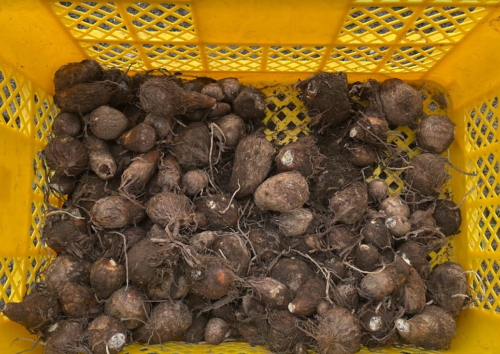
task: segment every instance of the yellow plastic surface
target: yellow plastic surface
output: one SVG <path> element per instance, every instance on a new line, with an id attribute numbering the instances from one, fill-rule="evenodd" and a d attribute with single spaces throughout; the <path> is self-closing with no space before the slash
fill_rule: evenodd
<path id="1" fill-rule="evenodd" d="M 29 0 L 1 0 L 0 5 L 0 217 L 0 303 L 20 300 L 51 258 L 39 244 L 42 215 L 47 206 L 43 198 L 44 174 L 37 152 L 47 143 L 47 135 L 56 112 L 52 101 L 54 72 L 65 63 L 93 57 L 105 65 L 140 71 L 162 68 L 190 75 L 209 75 L 216 78 L 233 76 L 262 88 L 270 98 L 266 120 L 268 137 L 284 144 L 295 140 L 298 134 L 307 132 L 308 117 L 291 84 L 318 71 L 346 71 L 351 81 L 397 77 L 411 82 L 426 95 L 424 110 L 450 115 L 456 125 L 456 139 L 447 153 L 453 164 L 462 170 L 477 173 L 475 177 L 465 176 L 451 169 L 453 179 L 448 187 L 457 203 L 475 186 L 481 185 L 468 195 L 461 208 L 463 217 L 462 233 L 454 237 L 451 247 L 432 257 L 436 262 L 451 258 L 461 263 L 464 268 L 477 272 L 485 287 L 484 295 L 478 280 L 471 274 L 467 275 L 474 295 L 479 297 L 458 319 L 458 333 L 450 348 L 450 353 L 500 353 L 500 299 L 499 295 L 500 235 L 500 148 L 498 131 L 500 87 L 500 8 L 497 0 L 273 0 L 197 0 L 133 2 L 129 1 L 97 2 Z M 170 344 L 146 348 L 136 345 L 126 348 L 127 353 L 253 353 L 266 351 L 240 343 L 228 343 L 218 346 Z M 13 341 L 18 337 L 33 338 L 20 327 L 0 315 L 0 353 L 16 353 L 33 346 L 29 341 Z M 407 137 L 396 143 L 413 151 L 414 134 L 406 129 L 400 129 Z M 396 191 L 402 186 L 397 173 L 377 170 L 376 174 L 384 173 Z M 421 353 L 425 351 L 409 348 L 388 348 L 387 353 Z M 34 351 L 40 354 L 43 350 L 39 345 Z"/>

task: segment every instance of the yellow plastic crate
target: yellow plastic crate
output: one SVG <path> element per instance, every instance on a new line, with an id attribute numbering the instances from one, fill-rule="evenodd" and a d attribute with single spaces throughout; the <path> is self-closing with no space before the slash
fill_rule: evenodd
<path id="1" fill-rule="evenodd" d="M 468 195 L 461 208 L 463 216 L 462 233 L 453 239 L 452 248 L 434 257 L 435 261 L 451 258 L 461 263 L 464 268 L 476 271 L 485 283 L 486 291 L 483 295 L 474 276 L 468 277 L 473 293 L 481 298 L 458 317 L 458 332 L 449 353 L 500 353 L 500 297 L 499 269 L 500 260 L 500 182 L 499 176 L 500 150 L 498 126 L 500 87 L 500 8 L 497 0 L 248 0 L 244 1 L 212 0 L 196 0 L 132 2 L 119 0 L 90 2 L 31 0 L 1 0 L 0 7 L 0 306 L 9 301 L 19 301 L 51 259 L 40 247 L 39 238 L 45 204 L 42 191 L 44 173 L 37 152 L 44 148 L 56 110 L 52 100 L 53 89 L 52 78 L 56 69 L 66 63 L 93 57 L 104 65 L 141 71 L 162 68 L 191 75 L 207 75 L 217 78 L 231 76 L 238 77 L 242 82 L 264 87 L 271 103 L 266 119 L 269 136 L 281 143 L 292 142 L 301 131 L 307 133 L 307 117 L 303 106 L 289 85 L 318 71 L 346 71 L 350 81 L 396 77 L 412 82 L 426 94 L 425 111 L 450 114 L 456 126 L 456 138 L 449 150 L 449 158 L 456 167 L 468 172 L 478 172 L 475 178 L 452 171 L 453 178 L 449 188 L 458 204 L 468 190 L 480 183 L 480 187 Z M 171 343 L 147 348 L 136 345 L 125 348 L 127 353 L 250 353 L 265 352 L 265 348 L 252 348 L 243 343 L 227 343 L 217 346 Z M 31 347 L 31 342 L 14 340 L 19 337 L 32 338 L 24 329 L 0 315 L 0 353 L 16 353 Z M 384 353 L 421 353 L 421 350 L 391 348 Z M 402 130 L 409 137 L 396 143 L 411 147 L 412 132 Z M 396 188 L 402 186 L 397 174 L 387 176 Z M 40 353 L 44 350 L 39 345 L 34 351 Z"/>

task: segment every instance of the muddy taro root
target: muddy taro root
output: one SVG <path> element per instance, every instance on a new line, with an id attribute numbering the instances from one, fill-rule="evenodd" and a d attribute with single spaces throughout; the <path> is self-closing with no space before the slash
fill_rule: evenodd
<path id="1" fill-rule="evenodd" d="M 288 212 L 284 213 L 279 216 L 274 221 L 278 226 L 281 233 L 286 236 L 290 237 L 294 237 L 303 235 L 306 231 L 309 225 L 313 219 L 313 213 L 308 209 L 302 208 L 298 208 Z"/>
<path id="2" fill-rule="evenodd" d="M 235 148 L 240 140 L 245 136 L 246 130 L 246 125 L 242 118 L 234 114 L 228 114 L 217 119 L 213 121 L 221 130 L 225 138 L 224 145 L 230 148 Z"/>
<path id="3" fill-rule="evenodd" d="M 91 322 L 87 330 L 87 338 L 93 354 L 118 354 L 125 345 L 126 342 L 127 330 L 121 322 L 114 318 L 109 316 L 105 315 L 98 317 Z"/>
<path id="4" fill-rule="evenodd" d="M 433 211 L 432 207 L 431 209 L 425 210 L 417 210 L 411 214 L 410 219 L 409 218 L 411 225 L 412 229 L 417 230 L 422 228 L 435 229 L 436 225 L 435 221 L 432 216 Z"/>
<path id="5" fill-rule="evenodd" d="M 156 171 L 160 154 L 158 151 L 154 150 L 141 155 L 139 155 L 133 159 L 131 163 L 121 176 L 120 190 L 127 194 L 138 194 L 144 191 L 148 182 L 152 177 Z"/>
<path id="6" fill-rule="evenodd" d="M 147 289 L 149 299 L 150 298 L 164 300 L 174 299 L 175 300 L 184 298 L 190 291 L 190 287 L 189 280 L 186 274 L 181 271 L 175 271 L 175 274 L 166 273 L 166 271 L 162 276 L 160 282 L 150 283 Z"/>
<path id="7" fill-rule="evenodd" d="M 84 60 L 80 62 L 69 63 L 59 68 L 54 75 L 54 85 L 56 91 L 63 90 L 79 84 L 94 82 L 100 80 L 104 73 L 104 72 L 100 64 L 94 60 Z"/>
<path id="8" fill-rule="evenodd" d="M 314 138 L 310 136 L 306 136 L 298 139 L 296 142 L 292 143 L 281 149 L 276 158 L 276 163 L 278 172 L 299 171 L 305 178 L 312 178 L 317 173 L 324 156 L 320 154 L 319 150 L 315 143 Z"/>
<path id="9" fill-rule="evenodd" d="M 47 144 L 44 151 L 47 164 L 53 170 L 67 176 L 75 176 L 80 174 L 86 169 L 89 159 L 88 151 L 84 144 L 70 136 L 64 136 L 60 137 L 56 137 Z"/>
<path id="10" fill-rule="evenodd" d="M 331 230 L 326 236 L 329 246 L 334 252 L 343 253 L 357 243 L 357 238 L 353 231 L 349 227 L 342 225 L 338 225 Z"/>
<path id="11" fill-rule="evenodd" d="M 191 313 L 186 305 L 179 301 L 174 301 L 172 302 L 164 302 L 159 304 L 152 310 L 150 318 L 147 323 L 143 326 L 134 334 L 134 338 L 140 343 L 151 344 L 159 344 L 176 339 L 184 334 L 192 324 L 192 317 Z"/>
<path id="12" fill-rule="evenodd" d="M 48 291 L 53 294 L 57 294 L 59 288 L 66 282 L 72 282 L 77 284 L 86 285 L 90 285 L 90 271 L 92 264 L 85 260 L 69 255 L 60 255 L 51 262 L 45 273 L 45 284 Z"/>
<path id="13" fill-rule="evenodd" d="M 220 194 L 216 194 L 214 195 L 197 199 L 195 203 L 197 212 L 203 213 L 206 219 L 208 230 L 221 230 L 226 228 L 235 226 L 239 216 L 238 211 L 238 204 L 235 200 L 231 200 L 231 196 Z"/>
<path id="14" fill-rule="evenodd" d="M 271 312 L 269 316 L 269 329 L 264 331 L 266 335 L 265 340 L 265 345 L 273 351 L 278 353 L 291 352 L 296 347 L 297 343 L 300 344 L 305 340 L 305 336 L 299 327 L 301 324 L 299 318 L 285 310 Z"/>
<path id="15" fill-rule="evenodd" d="M 417 126 L 418 120 L 423 115 L 423 102 L 419 92 L 399 79 L 386 79 L 380 86 L 380 97 L 385 115 L 387 119 L 391 124 L 399 126 L 407 126 L 414 128 Z"/>
<path id="16" fill-rule="evenodd" d="M 97 201 L 112 194 L 117 188 L 119 180 L 118 179 L 104 180 L 92 173 L 88 173 L 81 176 L 71 197 L 76 205 L 77 205 L 86 211 L 90 211 Z"/>
<path id="17" fill-rule="evenodd" d="M 90 272 L 90 284 L 95 294 L 100 298 L 107 298 L 120 288 L 125 281 L 126 277 L 125 267 L 112 259 L 102 258 L 92 265 Z"/>
<path id="18" fill-rule="evenodd" d="M 208 186 L 208 180 L 209 178 L 207 173 L 202 170 L 197 169 L 189 171 L 182 175 L 182 185 L 186 195 L 191 196 L 195 195 L 201 191 Z"/>
<path id="19" fill-rule="evenodd" d="M 157 183 L 160 188 L 164 191 L 171 191 L 179 188 L 180 181 L 181 175 L 181 168 L 179 164 L 176 159 L 172 156 L 165 156 L 161 161 L 159 166 L 159 170 L 157 178 Z"/>
<path id="20" fill-rule="evenodd" d="M 19 303 L 11 302 L 6 304 L 2 311 L 7 318 L 24 326 L 28 329 L 35 331 L 41 331 L 46 327 L 54 323 L 58 319 L 60 309 L 57 297 L 51 294 L 36 291 L 29 294 Z"/>
<path id="21" fill-rule="evenodd" d="M 224 96 L 223 101 L 231 103 L 236 99 L 240 90 L 240 84 L 237 78 L 225 78 L 220 80 L 219 79 L 218 83 L 222 89 Z"/>
<path id="22" fill-rule="evenodd" d="M 460 264 L 453 262 L 446 262 L 433 269 L 429 277 L 428 285 L 428 289 L 431 299 L 433 299 L 435 304 L 439 306 L 455 317 L 457 316 L 464 305 L 467 298 L 467 291 L 468 287 L 464 271 Z"/>
<path id="23" fill-rule="evenodd" d="M 222 102 L 217 102 L 216 105 L 207 111 L 208 117 L 209 119 L 213 119 L 225 116 L 231 113 L 231 107 L 228 103 Z"/>
<path id="24" fill-rule="evenodd" d="M 418 144 L 421 149 L 428 152 L 436 154 L 440 154 L 447 150 L 453 141 L 455 137 L 454 125 L 451 121 L 449 117 L 441 115 L 431 115 L 422 120 L 417 130 L 417 134 L 416 135 Z"/>
<path id="25" fill-rule="evenodd" d="M 277 280 L 273 278 L 267 277 L 262 278 L 248 279 L 249 284 L 255 289 L 256 293 L 256 297 L 261 301 L 267 306 L 272 309 L 287 309 L 289 304 L 293 299 L 293 295 L 289 288 Z"/>
<path id="26" fill-rule="evenodd" d="M 384 141 L 389 130 L 386 120 L 378 117 L 362 116 L 354 125 L 349 132 L 349 137 L 359 141 L 362 141 L 371 144 L 376 144 Z"/>
<path id="27" fill-rule="evenodd" d="M 189 241 L 189 243 L 197 253 L 204 253 L 205 250 L 210 247 L 213 242 L 218 236 L 217 232 L 211 231 L 206 231 L 192 235 Z"/>
<path id="28" fill-rule="evenodd" d="M 54 103 L 63 111 L 78 114 L 86 114 L 101 106 L 107 104 L 113 94 L 117 89 L 117 84 L 106 81 L 104 82 L 100 82 L 79 84 L 63 90 L 56 91 L 54 97 Z"/>
<path id="29" fill-rule="evenodd" d="M 367 221 L 364 227 L 361 231 L 361 234 L 365 243 L 370 244 L 376 246 L 380 250 L 386 249 L 391 243 L 391 237 L 386 226 L 383 218 L 377 217 Z"/>
<path id="30" fill-rule="evenodd" d="M 273 160 L 274 152 L 274 147 L 266 138 L 262 133 L 255 133 L 241 140 L 238 144 L 236 148 L 234 160 L 234 165 L 229 184 L 229 189 L 232 193 L 236 192 L 236 197 L 241 198 L 252 194 L 255 190 L 264 180 L 270 172 Z"/>
<path id="31" fill-rule="evenodd" d="M 438 196 L 442 190 L 444 184 L 450 177 L 445 168 L 446 162 L 447 160 L 441 156 L 428 153 L 424 153 L 413 158 L 410 162 L 409 169 L 406 176 L 406 181 L 412 188 L 420 193 L 424 196 Z"/>
<path id="32" fill-rule="evenodd" d="M 256 120 L 261 119 L 265 116 L 266 108 L 266 95 L 256 88 L 250 86 L 242 89 L 236 98 L 233 102 L 234 113 L 240 117 L 247 122 L 250 120 Z"/>
<path id="33" fill-rule="evenodd" d="M 90 124 L 89 122 L 90 129 L 95 136 L 104 140 L 111 140 L 119 138 L 125 131 L 129 122 L 125 115 L 121 112 L 108 106 L 101 106 L 90 113 Z"/>
<path id="34" fill-rule="evenodd" d="M 235 234 L 223 234 L 214 240 L 211 245 L 212 250 L 224 257 L 233 271 L 236 275 L 243 276 L 247 274 L 250 262 L 250 253 L 242 238 Z"/>
<path id="35" fill-rule="evenodd" d="M 112 82 L 116 83 L 117 89 L 110 98 L 109 103 L 112 107 L 121 107 L 126 104 L 133 99 L 132 86 L 133 86 L 131 78 L 127 74 L 126 72 L 115 68 L 112 68 L 105 71 L 103 79 Z"/>
<path id="36" fill-rule="evenodd" d="M 156 134 L 159 139 L 164 139 L 168 137 L 168 136 L 172 134 L 173 126 L 173 122 L 171 117 L 165 117 L 153 113 L 149 113 L 145 118 L 144 123 L 149 124 L 155 130 Z"/>
<path id="37" fill-rule="evenodd" d="M 68 135 L 66 136 L 76 137 L 81 134 L 82 130 L 82 122 L 78 116 L 74 114 L 65 112 L 61 112 L 55 117 L 54 122 L 52 128 L 52 132 L 57 136 L 61 136 Z"/>
<path id="38" fill-rule="evenodd" d="M 339 192 L 330 199 L 330 210 L 335 214 L 335 218 L 340 222 L 348 224 L 353 224 L 361 220 L 365 213 L 367 208 L 368 199 L 367 186 L 360 182 L 354 182 L 345 189 Z"/>
<path id="39" fill-rule="evenodd" d="M 96 137 L 89 134 L 85 139 L 89 154 L 89 158 L 90 168 L 102 179 L 106 180 L 112 178 L 115 174 L 117 170 L 117 165 L 112 155 L 111 154 L 107 145 L 104 141 L 99 139 Z"/>
<path id="40" fill-rule="evenodd" d="M 219 299 L 228 293 L 235 279 L 235 275 L 223 261 L 216 258 L 206 257 L 199 266 L 193 268 L 188 272 L 192 282 L 192 292 L 201 296 L 211 299 Z"/>
<path id="41" fill-rule="evenodd" d="M 118 139 L 118 143 L 124 146 L 128 150 L 134 152 L 138 152 L 143 153 L 151 150 L 154 146 L 156 139 L 156 133 L 153 127 L 146 123 L 141 123 L 136 126 L 130 130 L 126 132 Z"/>
<path id="42" fill-rule="evenodd" d="M 256 255 L 258 259 L 265 262 L 275 257 L 275 252 L 277 252 L 281 249 L 282 241 L 280 236 L 278 230 L 270 226 L 264 229 L 256 228 L 251 230 L 248 236 L 249 241 L 252 243 Z"/>
<path id="43" fill-rule="evenodd" d="M 458 233 L 462 220 L 461 214 L 460 210 L 454 202 L 449 200 L 438 200 L 432 216 L 435 221 L 437 228 L 446 236 L 450 236 L 454 234 Z"/>
<path id="44" fill-rule="evenodd" d="M 275 279 L 279 281 L 286 286 L 295 294 L 302 286 L 308 279 L 315 277 L 315 273 L 307 263 L 300 259 L 296 258 L 281 258 L 275 265 L 270 272 L 270 276 Z"/>
<path id="45" fill-rule="evenodd" d="M 80 210 L 76 208 L 67 208 L 63 213 L 51 215 L 46 219 L 43 231 L 42 240 L 50 247 L 59 254 L 69 254 L 81 258 L 93 253 L 94 239 L 86 234 L 87 227 L 87 223 Z"/>
<path id="46" fill-rule="evenodd" d="M 161 226 L 171 228 L 174 232 L 175 236 L 180 228 L 187 226 L 193 219 L 194 208 L 191 201 L 185 196 L 176 194 L 169 192 L 163 192 L 154 196 L 146 205 L 146 212 L 153 222 Z"/>
<path id="47" fill-rule="evenodd" d="M 411 229 L 411 223 L 408 218 L 402 215 L 394 215 L 394 216 L 387 218 L 385 224 L 387 228 L 391 234 L 392 235 L 396 237 L 402 237 L 406 235 Z"/>
<path id="48" fill-rule="evenodd" d="M 211 83 L 201 88 L 201 93 L 210 97 L 214 98 L 218 101 L 220 101 L 224 98 L 224 94 L 221 86 L 217 83 Z"/>
<path id="49" fill-rule="evenodd" d="M 210 142 L 211 140 L 208 128 L 202 123 L 191 123 L 188 127 L 184 128 L 185 127 L 180 128 L 173 140 L 173 144 L 170 149 L 171 153 L 174 155 L 181 166 L 190 168 L 197 167 L 205 167 L 209 165 L 210 160 L 209 156 L 210 152 Z"/>
<path id="50" fill-rule="evenodd" d="M 361 282 L 360 287 L 360 293 L 369 298 L 374 299 L 381 299 L 389 295 L 402 286 L 409 276 L 411 267 L 406 261 L 399 257 L 393 264 L 387 266 L 382 270 L 368 274 L 364 278 Z"/>
<path id="51" fill-rule="evenodd" d="M 121 321 L 129 331 L 141 327 L 148 318 L 151 310 L 150 304 L 145 294 L 140 290 L 132 286 L 123 287 L 112 294 L 112 296 L 105 302 L 105 314 L 113 317 Z"/>
<path id="52" fill-rule="evenodd" d="M 374 164 L 377 159 L 377 154 L 374 148 L 370 146 L 356 143 L 350 145 L 349 150 L 351 154 L 351 161 L 354 166 L 361 167 L 366 167 Z"/>
<path id="53" fill-rule="evenodd" d="M 99 304 L 92 289 L 88 286 L 67 282 L 62 285 L 58 290 L 59 303 L 60 303 L 62 312 L 69 317 L 82 317 L 93 318 L 99 316 L 102 312 L 102 308 Z"/>
<path id="54" fill-rule="evenodd" d="M 456 331 L 456 325 L 452 316 L 442 309 L 436 306 L 427 306 L 421 313 L 408 320 L 404 319 L 400 319 L 396 320 L 396 328 L 400 337 L 403 339 L 404 343 L 411 344 L 431 350 L 438 350 L 443 349 L 448 346 L 455 335 Z"/>
<path id="55" fill-rule="evenodd" d="M 348 311 L 342 308 L 332 308 L 321 316 L 318 327 L 317 339 L 319 352 L 322 354 L 351 354 L 356 352 L 360 349 L 361 328 L 357 319 Z"/>
<path id="56" fill-rule="evenodd" d="M 96 202 L 91 211 L 93 224 L 103 228 L 119 228 L 136 224 L 142 220 L 145 216 L 144 207 L 137 202 L 125 198 L 120 196 L 112 196 L 100 199 Z"/>
<path id="57" fill-rule="evenodd" d="M 52 354 L 73 353 L 75 354 L 88 351 L 84 343 L 85 339 L 84 322 L 80 319 L 70 319 L 66 320 L 61 320 L 48 330 L 50 330 L 49 336 L 45 344 L 44 349 L 44 354 Z"/>
<path id="58" fill-rule="evenodd" d="M 178 85 L 174 81 L 167 78 L 151 78 L 141 85 L 140 92 L 140 101 L 143 108 L 146 112 L 152 113 L 166 117 L 170 117 L 202 108 L 210 108 L 214 106 L 217 101 L 213 98 L 208 96 L 194 91 L 187 91 Z"/>
<path id="59" fill-rule="evenodd" d="M 149 284 L 159 283 L 162 272 L 161 274 L 161 268 L 163 264 L 160 258 L 167 256 L 172 256 L 172 249 L 169 244 L 157 243 L 152 240 L 161 238 L 157 237 L 157 232 L 162 236 L 166 235 L 163 228 L 158 227 L 158 229 L 153 226 L 148 237 L 141 240 L 128 251 L 128 261 L 129 279 L 131 280 L 137 285 L 145 286 Z M 149 256 L 144 257 L 145 253 Z"/>
<path id="60" fill-rule="evenodd" d="M 399 302 L 404 309 L 406 314 L 415 314 L 419 313 L 423 310 L 426 305 L 426 286 L 423 280 L 415 269 L 411 267 L 408 277 L 406 281 L 400 289 Z"/>
<path id="61" fill-rule="evenodd" d="M 407 204 L 399 197 L 390 197 L 383 200 L 380 205 L 380 208 L 384 213 L 387 217 L 389 217 L 397 215 L 401 215 L 406 217 L 410 217 L 410 210 Z"/>
<path id="62" fill-rule="evenodd" d="M 257 189 L 254 194 L 254 199 L 255 203 L 260 209 L 284 212 L 288 212 L 300 207 L 309 200 L 309 190 L 307 180 L 298 172 L 294 171 L 281 173 L 270 178 L 263 182 Z"/>
<path id="63" fill-rule="evenodd" d="M 322 300 L 325 294 L 325 283 L 317 278 L 311 278 L 306 281 L 300 289 L 298 289 L 297 293 L 293 301 L 288 304 L 288 310 L 293 314 L 301 316 L 309 316 L 313 315 L 316 311 L 317 307 Z"/>
<path id="64" fill-rule="evenodd" d="M 375 179 L 368 183 L 368 194 L 372 200 L 376 201 L 377 202 L 386 198 L 387 196 L 388 190 L 388 186 L 385 180 L 379 179 Z"/>
<path id="65" fill-rule="evenodd" d="M 75 177 L 71 176 L 66 176 L 62 174 L 55 173 L 52 177 L 49 177 L 49 187 L 62 195 L 66 195 L 71 194 L 75 190 L 77 181 Z"/>
<path id="66" fill-rule="evenodd" d="M 207 324 L 205 329 L 204 336 L 206 341 L 210 344 L 216 345 L 222 343 L 229 334 L 229 326 L 223 319 L 217 318 L 212 318 Z"/>
<path id="67" fill-rule="evenodd" d="M 301 99 L 306 107 L 309 115 L 312 119 L 311 125 L 320 124 L 320 126 L 328 126 L 335 127 L 343 123 L 351 116 L 352 112 L 351 106 L 349 100 L 349 92 L 347 82 L 347 77 L 345 73 L 319 73 L 295 84 L 295 87 L 301 90 Z"/>
<path id="68" fill-rule="evenodd" d="M 208 77 L 197 77 L 196 79 L 190 80 L 184 83 L 182 86 L 184 90 L 188 91 L 201 92 L 201 91 L 206 85 L 217 82 L 213 79 Z"/>
<path id="69" fill-rule="evenodd" d="M 361 244 L 356 251 L 354 263 L 360 269 L 364 271 L 373 271 L 377 269 L 380 263 L 380 255 L 377 249 L 374 245 Z"/>
<path id="70" fill-rule="evenodd" d="M 399 245 L 396 252 L 397 256 L 407 259 L 410 263 L 421 275 L 426 274 L 428 275 L 428 271 L 430 268 L 429 262 L 427 260 L 427 255 L 430 251 L 423 245 L 414 241 L 409 240 Z"/>

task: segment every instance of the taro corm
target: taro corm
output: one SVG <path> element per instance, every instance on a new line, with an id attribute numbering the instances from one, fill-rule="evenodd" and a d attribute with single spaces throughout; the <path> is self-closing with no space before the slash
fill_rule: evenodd
<path id="1" fill-rule="evenodd" d="M 297 121 L 300 109 L 292 109 L 287 100 L 276 110 L 270 102 L 281 98 L 277 89 L 248 86 L 233 77 L 185 77 L 162 70 L 137 75 L 114 67 L 104 70 L 96 60 L 65 64 L 55 74 L 55 103 L 61 111 L 55 118 L 52 133 L 43 154 L 49 170 L 50 193 L 60 192 L 61 208 L 50 207 L 43 222 L 41 242 L 58 255 L 45 270 L 44 283 L 30 287 L 22 302 L 10 302 L 2 309 L 3 315 L 42 337 L 46 354 L 85 353 L 119 354 L 127 343 L 158 344 L 174 340 L 217 345 L 227 340 L 246 340 L 252 345 L 264 345 L 274 352 L 304 354 L 311 349 L 323 354 L 348 354 L 357 352 L 362 344 L 370 349 L 407 344 L 438 351 L 449 346 L 456 332 L 455 321 L 470 295 L 464 268 L 451 261 L 431 266 L 430 255 L 446 245 L 446 237 L 460 233 L 461 210 L 442 189 L 450 177 L 444 153 L 454 140 L 453 117 L 425 113 L 419 89 L 398 79 L 349 84 L 346 73 L 318 73 L 295 84 L 310 119 L 309 129 Z M 404 126 L 407 147 L 398 146 L 402 130 L 396 126 Z M 283 116 L 294 115 L 281 135 Z M 43 188 L 45 201 L 55 197 Z M 453 195 L 457 204 L 462 196 Z"/>

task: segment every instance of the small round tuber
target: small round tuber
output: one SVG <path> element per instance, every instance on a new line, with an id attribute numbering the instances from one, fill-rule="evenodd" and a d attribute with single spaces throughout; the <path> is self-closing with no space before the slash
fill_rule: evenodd
<path id="1" fill-rule="evenodd" d="M 208 321 L 204 333 L 204 337 L 208 344 L 217 345 L 221 343 L 226 339 L 229 334 L 229 326 L 225 320 L 218 318 L 213 318 Z"/>
<path id="2" fill-rule="evenodd" d="M 56 137 L 49 142 L 45 148 L 44 152 L 45 154 L 47 165 L 58 173 L 67 176 L 76 176 L 83 172 L 87 167 L 89 157 L 87 149 L 83 144 L 73 137 L 67 136 L 62 136 L 60 137 Z"/>
<path id="3" fill-rule="evenodd" d="M 116 139 L 122 135 L 128 126 L 128 120 L 122 112 L 108 106 L 102 106 L 92 111 L 90 115 L 90 129 L 95 136 L 104 140 L 112 140 Z"/>
<path id="4" fill-rule="evenodd" d="M 260 209 L 284 212 L 288 212 L 294 209 L 301 207 L 309 198 L 309 189 L 307 181 L 298 171 L 280 173 L 266 180 L 257 188 L 254 194 L 254 202 Z"/>
<path id="5" fill-rule="evenodd" d="M 422 120 L 418 128 L 416 136 L 419 147 L 425 151 L 436 154 L 441 154 L 446 151 L 453 141 L 455 137 L 454 125 L 451 121 L 449 117 L 441 115 L 431 115 Z"/>

